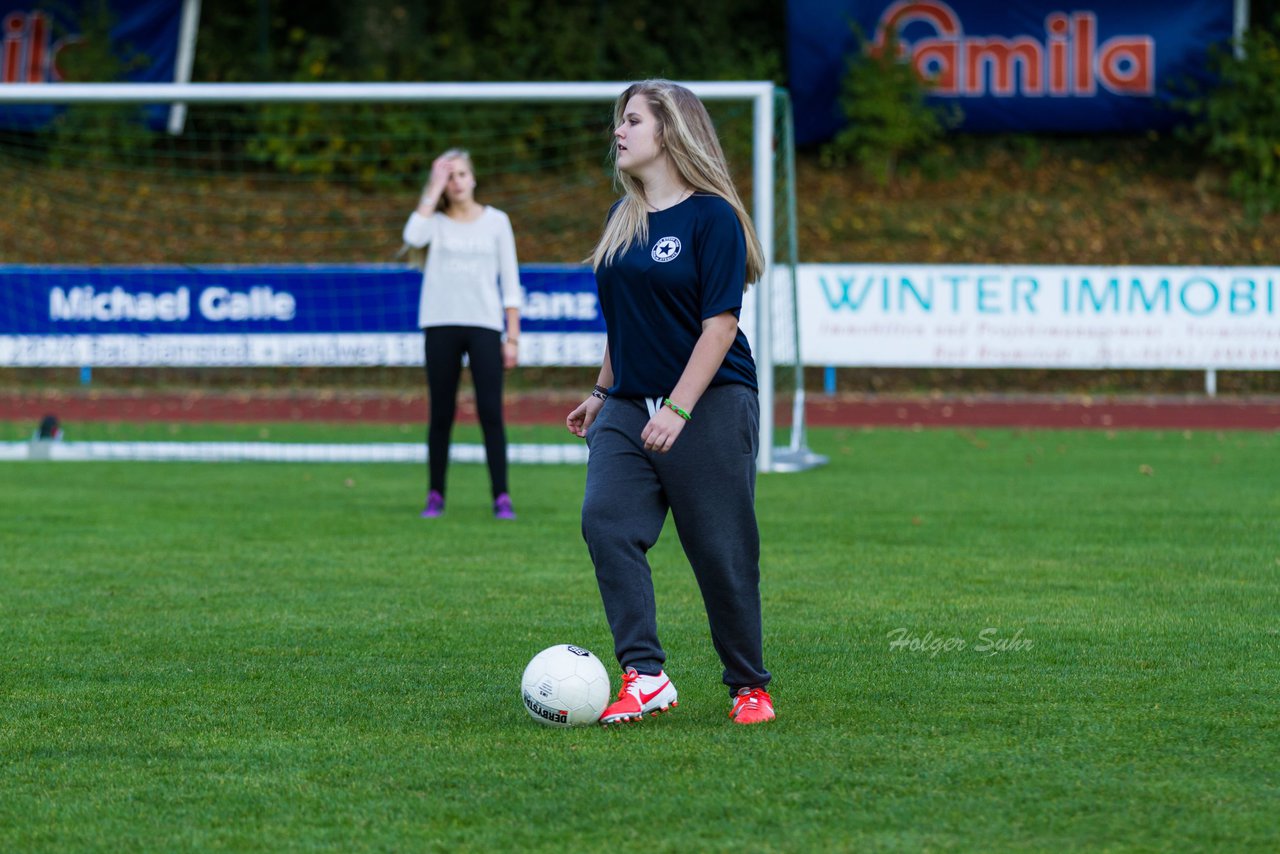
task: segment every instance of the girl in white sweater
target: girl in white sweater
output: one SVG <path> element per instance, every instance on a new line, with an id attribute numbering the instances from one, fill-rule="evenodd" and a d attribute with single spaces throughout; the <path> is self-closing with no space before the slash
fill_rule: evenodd
<path id="1" fill-rule="evenodd" d="M 429 491 L 422 518 L 440 517 L 445 507 L 447 464 L 463 355 L 469 359 L 488 462 L 495 519 L 515 519 L 507 481 L 507 446 L 502 408 L 503 369 L 517 365 L 522 297 L 512 227 L 506 213 L 478 203 L 474 197 L 476 182 L 469 153 L 453 148 L 436 159 L 418 205 L 404 226 L 403 239 L 410 247 L 428 249 L 421 290 L 418 323 L 424 331 L 426 372 L 430 401 L 428 440 Z"/>

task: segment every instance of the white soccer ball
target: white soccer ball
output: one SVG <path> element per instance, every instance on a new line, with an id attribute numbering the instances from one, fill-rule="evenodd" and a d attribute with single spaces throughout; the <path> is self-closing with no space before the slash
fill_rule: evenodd
<path id="1" fill-rule="evenodd" d="M 548 725 L 563 727 L 594 724 L 598 721 L 610 698 L 609 676 L 602 662 L 587 649 L 562 643 L 543 650 L 533 657 L 524 671 L 521 683 L 523 704 L 535 720 Z"/>

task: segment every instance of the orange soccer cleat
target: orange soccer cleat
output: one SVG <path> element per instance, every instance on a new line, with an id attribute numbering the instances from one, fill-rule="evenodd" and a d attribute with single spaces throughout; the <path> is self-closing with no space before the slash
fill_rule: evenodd
<path id="1" fill-rule="evenodd" d="M 618 694 L 618 699 L 604 710 L 599 720 L 600 725 L 642 720 L 645 714 L 657 715 L 678 705 L 676 689 L 664 672 L 655 676 L 638 673 L 634 668 L 627 668 L 622 677 L 622 686 Z"/>
<path id="2" fill-rule="evenodd" d="M 763 688 L 741 688 L 733 700 L 733 704 L 729 714 L 730 718 L 737 724 L 755 724 L 774 720 L 776 716 L 770 694 Z"/>

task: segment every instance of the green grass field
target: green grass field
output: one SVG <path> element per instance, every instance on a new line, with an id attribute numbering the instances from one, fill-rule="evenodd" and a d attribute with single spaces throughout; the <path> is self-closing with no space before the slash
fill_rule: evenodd
<path id="1" fill-rule="evenodd" d="M 755 728 L 732 726 L 696 588 L 670 526 L 652 555 L 664 637 L 682 703 L 673 714 L 626 728 L 557 730 L 537 725 L 519 703 L 518 678 L 529 657 L 552 642 L 584 644 L 612 664 L 610 641 L 578 524 L 583 468 L 519 466 L 511 474 L 520 520 L 503 525 L 488 518 L 483 467 L 454 466 L 448 515 L 432 523 L 417 519 L 425 478 L 419 466 L 0 463 L 0 850 L 533 851 L 1215 850 L 1280 848 L 1280 536 L 1280 434 L 822 430 L 811 438 L 832 463 L 817 471 L 760 478 L 766 646 L 779 721 Z"/>

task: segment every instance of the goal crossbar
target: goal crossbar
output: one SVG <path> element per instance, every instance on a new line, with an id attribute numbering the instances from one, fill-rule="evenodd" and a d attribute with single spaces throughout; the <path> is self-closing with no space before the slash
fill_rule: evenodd
<path id="1" fill-rule="evenodd" d="M 511 82 L 475 83 L 422 82 L 416 83 L 65 83 L 56 84 L 0 86 L 0 103 L 21 104 L 63 104 L 105 102 L 128 103 L 155 103 L 178 102 L 216 104 L 239 103 L 323 102 L 335 103 L 368 101 L 391 102 L 444 101 L 579 102 L 606 101 L 614 99 L 631 84 L 627 82 Z M 767 81 L 697 81 L 680 83 L 705 100 L 748 100 L 772 98 L 775 84 Z"/>

